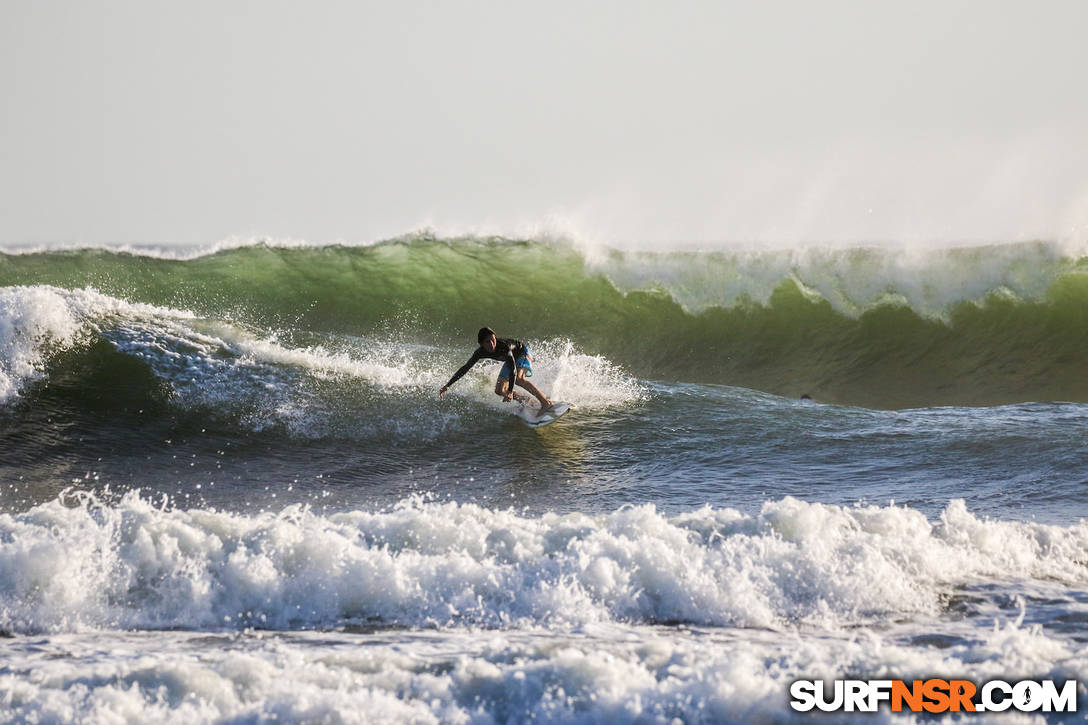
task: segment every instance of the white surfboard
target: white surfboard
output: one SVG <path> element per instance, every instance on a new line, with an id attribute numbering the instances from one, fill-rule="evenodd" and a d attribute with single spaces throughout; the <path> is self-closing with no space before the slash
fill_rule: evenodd
<path id="1" fill-rule="evenodd" d="M 564 402 L 556 402 L 551 409 L 546 412 L 541 413 L 539 408 L 522 405 L 516 410 L 517 414 L 529 427 L 543 427 L 555 422 L 573 407 L 570 403 Z"/>

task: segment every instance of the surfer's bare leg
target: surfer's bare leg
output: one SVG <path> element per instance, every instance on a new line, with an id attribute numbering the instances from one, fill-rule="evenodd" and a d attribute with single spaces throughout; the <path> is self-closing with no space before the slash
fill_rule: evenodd
<path id="1" fill-rule="evenodd" d="M 495 393 L 501 396 L 505 399 L 509 396 L 520 402 L 524 402 L 528 400 L 528 397 L 520 394 L 512 390 L 509 380 L 501 378 L 496 382 Z"/>
<path id="2" fill-rule="evenodd" d="M 524 373 L 524 369 L 518 369 L 516 376 L 516 384 L 531 393 L 540 403 L 542 410 L 551 406 L 551 401 L 531 382 L 525 379 Z"/>

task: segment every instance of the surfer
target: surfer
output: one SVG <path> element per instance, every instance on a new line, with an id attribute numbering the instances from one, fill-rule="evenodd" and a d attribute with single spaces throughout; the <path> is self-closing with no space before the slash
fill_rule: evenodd
<path id="1" fill-rule="evenodd" d="M 455 372 L 448 382 L 439 390 L 439 397 L 444 397 L 450 387 L 473 367 L 480 359 L 490 359 L 505 362 L 496 381 L 495 393 L 503 397 L 503 403 L 515 399 L 521 402 L 527 401 L 528 397 L 516 392 L 514 386 L 520 386 L 533 395 L 540 403 L 542 412 L 552 407 L 551 401 L 534 385 L 524 378 L 532 375 L 530 352 L 528 346 L 518 340 L 497 337 L 496 333 L 489 327 L 479 329 L 478 336 L 479 346 L 465 364 Z"/>

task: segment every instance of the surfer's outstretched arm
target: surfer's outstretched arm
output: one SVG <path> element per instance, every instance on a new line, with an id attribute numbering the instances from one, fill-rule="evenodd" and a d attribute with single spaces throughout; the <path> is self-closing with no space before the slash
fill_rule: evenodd
<path id="1" fill-rule="evenodd" d="M 440 398 L 444 396 L 450 387 L 470 370 L 481 357 L 479 348 L 473 354 L 465 364 L 455 372 L 448 382 L 440 389 L 439 394 Z"/>

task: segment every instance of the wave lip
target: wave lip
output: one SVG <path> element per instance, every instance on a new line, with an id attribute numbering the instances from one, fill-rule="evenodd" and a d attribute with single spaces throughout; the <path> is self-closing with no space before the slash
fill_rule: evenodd
<path id="1" fill-rule="evenodd" d="M 757 516 L 711 507 L 669 518 L 650 506 L 626 507 L 605 516 L 547 514 L 536 519 L 466 504 L 406 501 L 391 511 L 322 515 L 294 506 L 275 514 L 241 515 L 202 509 L 165 511 L 132 491 L 111 506 L 83 494 L 74 507 L 58 500 L 0 519 L 0 628 L 19 633 L 123 629 L 264 627 L 294 629 L 358 622 L 425 627 L 575 627 L 595 623 L 689 623 L 713 626 L 837 629 L 876 619 L 937 615 L 952 585 L 979 578 L 1049 579 L 1072 587 L 1088 584 L 1088 522 L 1069 527 L 979 520 L 954 500 L 935 524 L 914 510 L 892 507 L 842 508 L 787 499 L 766 503 Z"/>
<path id="2" fill-rule="evenodd" d="M 374 272 L 372 283 L 386 285 L 400 281 L 414 284 L 413 276 L 431 275 L 432 267 L 448 267 L 448 279 L 433 277 L 427 280 L 437 290 L 465 275 L 458 265 L 468 262 L 487 272 L 510 267 L 507 277 L 531 279 L 579 268 L 582 276 L 604 275 L 621 292 L 663 291 L 690 312 L 752 301 L 765 305 L 782 282 L 789 280 L 830 303 L 842 314 L 855 315 L 887 300 L 904 303 L 923 316 L 943 317 L 954 303 L 980 301 L 995 293 L 1027 301 L 1044 300 L 1051 285 L 1064 274 L 1081 271 L 1088 249 L 1060 242 L 1039 241 L 940 247 L 807 245 L 796 247 L 667 248 L 637 251 L 606 247 L 563 235 L 519 237 L 471 236 L 440 237 L 427 230 L 381 241 L 316 244 L 294 239 L 233 238 L 208 246 L 165 245 L 55 246 L 0 249 L 2 284 L 15 285 L 41 284 L 68 274 L 68 267 L 80 270 L 90 285 L 112 278 L 133 290 L 147 285 L 151 274 L 195 281 L 188 272 L 199 270 L 223 283 L 250 286 L 269 271 L 298 273 L 295 280 L 279 275 L 280 282 L 307 280 L 316 291 L 323 284 L 364 272 Z M 397 269 L 402 280 L 383 279 L 382 273 Z M 489 270 L 488 256 L 504 263 Z"/>
<path id="3" fill-rule="evenodd" d="M 178 327 L 195 316 L 188 312 L 128 301 L 102 294 L 91 288 L 71 290 L 45 285 L 0 288 L 0 405 L 19 397 L 28 385 L 47 376 L 50 359 L 61 353 L 90 343 L 122 319 L 135 328 L 144 328 L 153 320 L 163 328 Z"/>
<path id="4" fill-rule="evenodd" d="M 47 347 L 68 346 L 80 335 L 81 327 L 71 315 L 63 298 L 58 292 L 45 288 L 32 288 L 25 290 L 7 288 L 0 290 L 0 404 L 15 398 L 26 384 L 40 377 Z"/>

